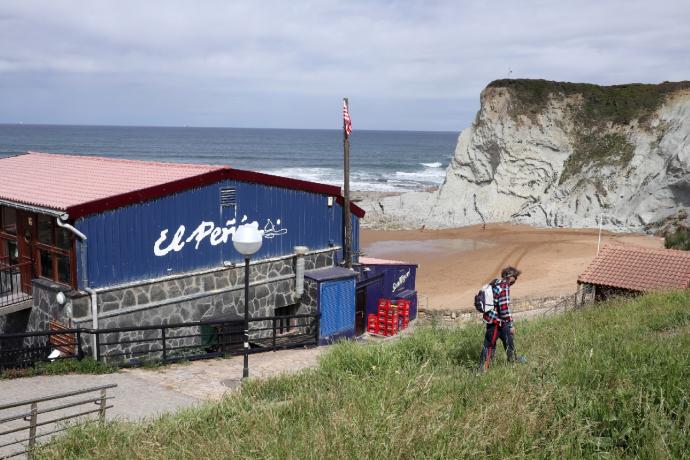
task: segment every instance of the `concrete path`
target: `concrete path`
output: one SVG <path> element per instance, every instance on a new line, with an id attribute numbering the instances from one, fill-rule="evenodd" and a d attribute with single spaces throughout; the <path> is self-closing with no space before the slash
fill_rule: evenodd
<path id="1" fill-rule="evenodd" d="M 227 392 L 239 386 L 243 371 L 243 356 L 222 359 L 197 361 L 189 363 L 177 364 L 154 369 L 133 368 L 125 371 L 127 375 L 134 377 L 158 387 L 200 400 L 218 400 Z M 296 372 L 302 369 L 315 366 L 324 347 L 317 348 L 285 350 L 249 355 L 249 368 L 250 378 L 264 378 L 285 373 Z"/>
<path id="2" fill-rule="evenodd" d="M 189 396 L 158 386 L 152 385 L 147 381 L 128 374 L 120 373 L 100 375 L 79 375 L 41 376 L 0 381 L 0 404 L 8 404 L 113 383 L 118 387 L 107 390 L 107 396 L 115 396 L 112 400 L 107 401 L 115 407 L 106 410 L 107 419 L 122 419 L 135 420 L 150 417 L 196 404 L 198 400 Z M 44 413 L 37 416 L 38 423 L 97 409 L 93 402 L 85 405 Z M 38 403 L 38 411 L 100 396 L 98 391 L 87 394 Z M 27 438 L 29 433 L 24 430 L 16 433 L 0 436 L 0 445 Z M 0 411 L 0 419 L 26 413 L 31 409 L 28 405 Z M 28 426 L 28 421 L 20 419 L 0 424 L 0 432 Z M 14 453 L 25 447 L 16 445 L 0 447 L 0 458 Z M 60 427 L 61 425 L 50 424 L 37 428 L 37 435 L 47 433 Z M 51 435 L 39 438 L 40 443 L 46 441 Z M 92 414 L 86 417 L 95 419 L 98 414 Z M 25 458 L 23 455 L 15 458 Z"/>
<path id="3" fill-rule="evenodd" d="M 106 390 L 108 395 L 115 397 L 107 403 L 115 407 L 107 410 L 107 419 L 137 420 L 151 418 L 161 414 L 196 405 L 203 401 L 220 399 L 225 393 L 237 389 L 240 385 L 243 369 L 243 356 L 224 359 L 206 360 L 149 369 L 138 368 L 123 370 L 113 374 L 89 375 L 38 376 L 11 380 L 0 380 L 0 405 L 64 393 L 81 389 L 115 383 L 118 387 Z M 315 366 L 324 348 L 286 350 L 249 355 L 250 378 L 263 378 L 284 373 L 295 372 L 305 368 Z M 90 404 L 73 408 L 60 410 L 38 415 L 38 423 L 97 408 Z M 0 436 L 0 458 L 17 451 L 17 447 L 1 447 L 6 443 L 28 437 L 27 430 L 16 433 Z M 98 396 L 97 392 L 86 395 L 71 397 L 39 404 L 39 410 Z M 29 411 L 28 405 L 0 412 L 0 420 Z M 27 421 L 18 420 L 0 424 L 0 432 L 29 425 Z M 54 424 L 38 429 L 39 434 L 55 429 Z"/>

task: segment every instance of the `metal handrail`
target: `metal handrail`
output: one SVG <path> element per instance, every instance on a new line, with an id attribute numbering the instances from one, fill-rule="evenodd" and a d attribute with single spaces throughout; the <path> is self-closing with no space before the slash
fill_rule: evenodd
<path id="1" fill-rule="evenodd" d="M 21 426 L 0 432 L 0 437 L 29 430 L 29 436 L 13 440 L 0 444 L 0 448 L 11 446 L 27 442 L 26 448 L 1 457 L 4 459 L 26 454 L 30 460 L 33 456 L 33 450 L 36 444 L 36 439 L 66 430 L 69 426 L 61 427 L 48 432 L 37 433 L 37 428 L 72 419 L 80 419 L 84 422 L 95 421 L 91 419 L 85 420 L 81 418 L 91 414 L 99 413 L 98 419 L 101 423 L 105 421 L 106 410 L 114 406 L 108 405 L 106 401 L 114 397 L 107 397 L 107 389 L 116 388 L 117 384 L 107 384 L 74 391 L 1 405 L 0 411 L 28 405 L 31 407 L 30 411 L 0 419 L 0 423 L 21 420 L 29 422 L 28 426 Z M 38 422 L 38 415 L 84 405 L 92 402 L 100 407 L 95 409 L 87 410 Z M 38 404 L 46 402 L 93 392 L 100 391 L 99 396 L 50 407 L 39 410 Z"/>
<path id="2" fill-rule="evenodd" d="M 31 261 L 24 261 L 17 264 L 11 265 L 4 262 L 4 259 L 0 259 L 0 274 L 2 274 L 0 289 L 0 307 L 3 307 L 23 302 L 32 298 L 31 294 L 26 293 L 22 289 L 22 283 L 15 279 L 16 276 L 21 273 L 23 266 L 31 266 Z"/>
<path id="3" fill-rule="evenodd" d="M 0 405 L 0 410 L 3 410 L 29 404 L 42 402 L 66 397 L 78 395 L 95 391 L 117 387 L 117 384 L 108 384 L 94 387 L 90 387 L 85 389 L 62 393 L 55 395 L 32 399 L 8 404 L 4 405 Z"/>
<path id="4" fill-rule="evenodd" d="M 26 261 L 19 262 L 15 264 L 6 264 L 1 267 L 0 268 L 5 269 L 13 269 L 32 264 L 32 260 L 24 260 Z M 0 261 L 4 260 L 9 258 L 9 256 L 4 256 Z"/>
<path id="5" fill-rule="evenodd" d="M 82 328 L 0 335 L 0 368 L 25 367 L 47 359 L 49 350 L 56 348 L 51 338 L 57 336 L 71 336 L 69 342 L 75 350 L 59 359 L 80 359 L 84 356 L 81 345 L 85 334 L 95 335 L 96 361 L 114 361 L 121 367 L 141 364 L 141 359 L 168 362 L 184 359 L 202 359 L 237 354 L 242 350 L 240 340 L 234 340 L 244 329 L 243 319 L 228 319 L 212 319 L 199 321 L 143 326 L 119 327 L 99 329 Z M 292 347 L 318 345 L 320 313 L 313 313 L 278 316 L 263 316 L 250 319 L 252 333 L 257 335 L 252 341 L 258 346 L 249 353 L 282 349 Z M 125 333 L 143 331 L 153 332 L 154 337 L 130 338 Z M 284 334 L 284 328 L 277 327 L 279 322 L 291 322 L 294 329 Z M 33 338 L 35 343 L 29 345 L 15 344 L 25 338 Z M 137 344 L 149 344 L 143 349 L 134 351 L 130 346 Z M 207 325 L 212 327 L 208 332 L 200 328 Z M 125 346 L 124 350 L 117 347 L 119 345 Z"/>

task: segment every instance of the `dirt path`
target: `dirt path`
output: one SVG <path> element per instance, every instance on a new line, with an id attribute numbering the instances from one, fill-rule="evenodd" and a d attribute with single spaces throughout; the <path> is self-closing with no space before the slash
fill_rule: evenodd
<path id="1" fill-rule="evenodd" d="M 596 255 L 598 234 L 596 230 L 534 228 L 528 226 L 505 224 L 491 224 L 483 230 L 481 226 L 442 230 L 383 231 L 366 229 L 361 230 L 361 246 L 368 256 L 416 262 L 420 265 L 417 276 L 417 289 L 422 296 L 429 296 L 429 308 L 469 309 L 474 295 L 481 285 L 496 277 L 503 266 L 516 265 L 523 271 L 523 275 L 513 290 L 513 298 L 532 298 L 558 296 L 575 292 L 577 277 Z M 632 244 L 649 247 L 663 247 L 663 240 L 657 237 L 635 234 L 616 234 L 604 232 L 601 244 L 612 243 Z"/>

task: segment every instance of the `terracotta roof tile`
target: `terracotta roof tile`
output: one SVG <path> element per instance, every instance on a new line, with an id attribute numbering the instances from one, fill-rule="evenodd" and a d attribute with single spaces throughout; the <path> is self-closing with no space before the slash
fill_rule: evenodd
<path id="1" fill-rule="evenodd" d="M 639 291 L 648 291 L 671 288 L 690 288 L 690 251 L 684 251 L 665 249 L 655 249 L 615 244 L 604 246 L 596 257 L 578 278 L 578 282 L 602 285 Z"/>

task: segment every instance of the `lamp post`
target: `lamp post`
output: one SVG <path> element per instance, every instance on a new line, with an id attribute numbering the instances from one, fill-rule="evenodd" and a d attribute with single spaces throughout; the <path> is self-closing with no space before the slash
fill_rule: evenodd
<path id="1" fill-rule="evenodd" d="M 234 248 L 245 257 L 245 291 L 244 308 L 245 312 L 244 317 L 244 356 L 243 379 L 249 376 L 248 360 L 249 350 L 249 270 L 250 256 L 257 252 L 261 248 L 263 236 L 263 231 L 258 230 L 258 224 L 256 222 L 239 226 L 233 235 L 232 239 Z"/>

